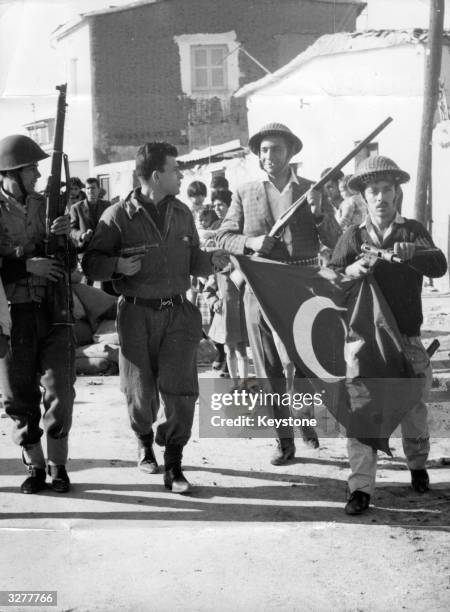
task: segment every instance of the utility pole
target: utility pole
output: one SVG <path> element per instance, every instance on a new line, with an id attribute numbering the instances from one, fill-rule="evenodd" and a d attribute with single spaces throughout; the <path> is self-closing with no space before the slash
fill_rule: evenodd
<path id="1" fill-rule="evenodd" d="M 429 209 L 427 205 L 431 206 L 431 199 L 428 203 L 428 196 L 431 196 L 431 164 L 433 123 L 437 107 L 442 50 L 442 36 L 444 20 L 445 0 L 430 0 L 430 15 L 424 84 L 424 100 L 420 141 L 414 214 L 414 218 L 426 226 Z"/>

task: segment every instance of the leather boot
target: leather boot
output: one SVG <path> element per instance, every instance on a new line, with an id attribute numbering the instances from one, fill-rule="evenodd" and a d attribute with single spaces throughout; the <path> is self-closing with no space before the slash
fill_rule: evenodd
<path id="1" fill-rule="evenodd" d="M 137 463 L 138 469 L 145 473 L 152 474 L 156 474 L 159 470 L 158 465 L 153 449 L 153 432 L 144 438 L 138 439 L 138 459 Z"/>
<path id="2" fill-rule="evenodd" d="M 302 435 L 303 440 L 306 445 L 314 449 L 319 448 L 319 440 L 316 432 L 313 426 L 301 426 L 300 428 Z"/>
<path id="3" fill-rule="evenodd" d="M 46 473 L 45 468 L 37 468 L 29 464 L 28 469 L 29 475 L 21 485 L 21 489 L 22 493 L 27 494 L 34 494 L 46 488 Z"/>
<path id="4" fill-rule="evenodd" d="M 164 476 L 164 483 L 165 487 L 174 493 L 183 494 L 188 494 L 191 490 L 191 486 L 183 474 L 181 465 L 182 459 L 182 453 L 183 447 L 178 445 L 167 445 L 164 454 L 165 471 Z"/>
<path id="5" fill-rule="evenodd" d="M 22 447 L 22 461 L 27 467 L 29 475 L 21 485 L 21 491 L 26 494 L 34 494 L 46 488 L 46 481 L 45 460 L 41 443 L 40 441 L 33 444 L 29 444 Z"/>
<path id="6" fill-rule="evenodd" d="M 285 438 L 276 440 L 277 446 L 272 456 L 270 461 L 272 465 L 282 465 L 286 464 L 289 460 L 295 457 L 295 452 L 296 450 L 294 440 L 293 438 Z"/>
<path id="7" fill-rule="evenodd" d="M 369 509 L 370 499 L 370 495 L 362 491 L 356 490 L 350 496 L 345 507 L 346 514 L 351 515 L 358 515 L 363 513 Z"/>
<path id="8" fill-rule="evenodd" d="M 422 494 L 429 491 L 429 485 L 430 483 L 428 474 L 425 469 L 416 469 L 418 470 L 411 469 L 411 484 L 413 489 L 417 492 Z"/>
<path id="9" fill-rule="evenodd" d="M 70 489 L 70 481 L 64 465 L 48 465 L 48 473 L 52 479 L 51 485 L 53 490 L 58 493 L 67 493 Z"/>

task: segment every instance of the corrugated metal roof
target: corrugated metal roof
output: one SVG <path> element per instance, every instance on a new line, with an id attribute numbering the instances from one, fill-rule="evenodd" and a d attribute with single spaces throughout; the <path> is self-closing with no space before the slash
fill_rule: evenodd
<path id="1" fill-rule="evenodd" d="M 343 53 L 347 53 L 408 44 L 426 44 L 428 39 L 428 30 L 417 29 L 409 30 L 375 30 L 359 31 L 348 33 L 339 33 L 322 36 L 306 50 L 277 71 L 242 87 L 234 95 L 238 97 L 245 97 L 260 89 L 278 82 L 288 75 L 294 72 L 306 63 L 320 57 Z M 444 43 L 450 44 L 450 31 L 445 31 L 444 36 Z"/>

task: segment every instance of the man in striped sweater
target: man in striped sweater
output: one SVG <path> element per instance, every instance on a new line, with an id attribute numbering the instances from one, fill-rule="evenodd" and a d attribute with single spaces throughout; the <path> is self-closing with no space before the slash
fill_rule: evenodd
<path id="1" fill-rule="evenodd" d="M 445 274 L 447 267 L 445 256 L 434 244 L 425 227 L 417 221 L 402 217 L 397 211 L 397 194 L 401 184 L 409 180 L 409 174 L 402 170 L 391 159 L 381 156 L 375 156 L 362 160 L 349 184 L 350 188 L 362 194 L 368 206 L 368 216 L 361 225 L 349 227 L 337 244 L 329 266 L 354 278 L 360 278 L 372 272 L 393 314 L 402 337 L 404 351 L 412 363 L 416 375 L 422 379 L 422 392 L 417 404 L 406 416 L 401 423 L 403 447 L 411 474 L 411 483 L 414 490 L 422 494 L 429 489 L 429 479 L 425 467 L 430 447 L 427 420 L 426 397 L 431 386 L 432 376 L 430 361 L 420 339 L 420 328 L 423 321 L 421 297 L 423 276 L 438 278 Z M 377 458 L 376 450 L 354 438 L 348 438 L 348 450 L 351 473 L 348 482 L 350 495 L 344 511 L 350 515 L 360 514 L 368 509 L 375 485 Z M 364 242 L 378 248 L 392 250 L 404 263 L 377 262 L 375 266 L 368 260 L 361 257 L 361 246 Z"/>

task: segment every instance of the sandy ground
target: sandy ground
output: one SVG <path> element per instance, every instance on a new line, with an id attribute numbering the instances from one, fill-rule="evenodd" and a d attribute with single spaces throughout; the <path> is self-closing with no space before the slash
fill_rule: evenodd
<path id="1" fill-rule="evenodd" d="M 449 373 L 450 297 L 428 296 L 424 299 L 426 313 L 425 338 L 439 337 L 442 347 L 434 358 L 436 378 L 430 404 L 430 417 L 448 437 L 433 438 L 429 472 L 433 487 L 427 495 L 417 495 L 411 490 L 399 439 L 391 439 L 394 458 L 380 458 L 377 491 L 370 511 L 361 517 L 349 518 L 343 511 L 348 470 L 344 437 L 323 439 L 320 450 L 308 449 L 299 439 L 296 459 L 286 466 L 274 467 L 269 462 L 273 442 L 268 439 L 199 439 L 197 424 L 185 454 L 186 475 L 195 486 L 192 496 L 174 496 L 162 487 L 162 475 L 145 475 L 135 468 L 136 450 L 116 377 L 81 377 L 78 381 L 69 467 L 74 489 L 67 495 L 58 495 L 50 490 L 28 497 L 18 491 L 25 471 L 9 436 L 10 422 L 0 419 L 0 503 L 0 590 L 57 590 L 58 605 L 40 610 L 103 611 L 278 611 L 348 612 L 446 610 L 450 609 L 450 458 Z M 34 608 L 0 606 L 0 610 L 29 610 Z M 211 371 L 202 369 L 201 377 L 212 376 Z"/>

